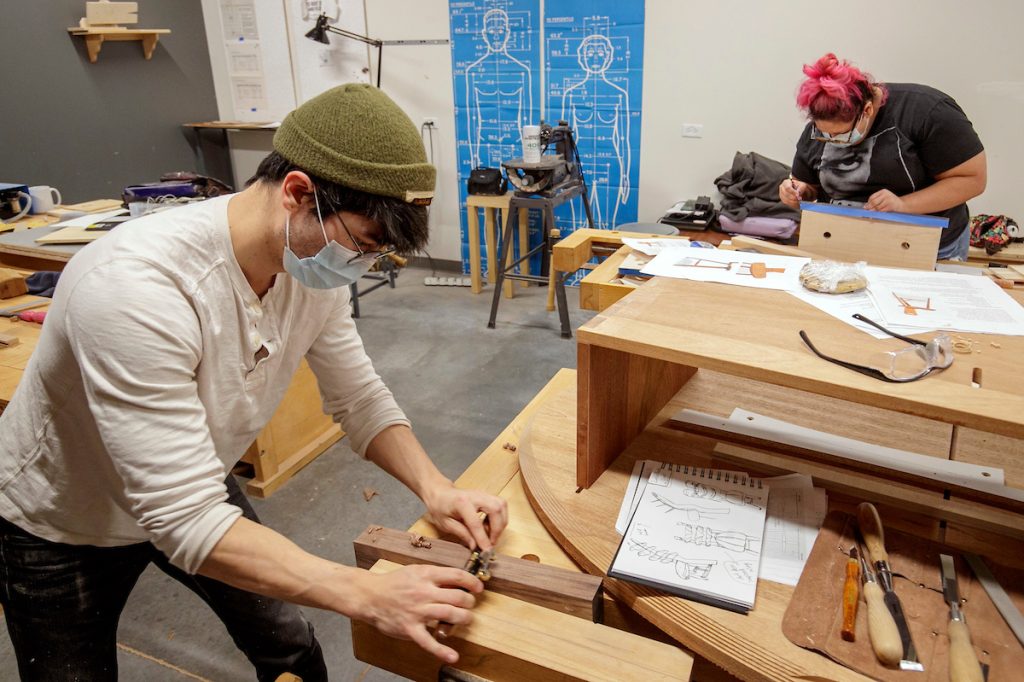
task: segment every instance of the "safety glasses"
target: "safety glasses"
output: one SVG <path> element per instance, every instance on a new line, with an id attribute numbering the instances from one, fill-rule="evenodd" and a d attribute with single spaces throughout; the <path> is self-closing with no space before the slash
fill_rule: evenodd
<path id="1" fill-rule="evenodd" d="M 895 333 L 860 314 L 854 314 L 853 318 L 871 325 L 891 336 L 912 345 L 906 348 L 885 353 L 888 359 L 885 370 L 836 359 L 821 352 L 812 344 L 805 331 L 801 330 L 798 334 L 811 351 L 820 358 L 852 370 L 883 381 L 894 383 L 907 383 L 923 378 L 933 371 L 947 368 L 953 363 L 954 357 L 951 338 L 946 334 L 941 332 L 929 341 L 922 341 Z"/>
<path id="2" fill-rule="evenodd" d="M 811 138 L 816 141 L 837 145 L 847 145 L 851 144 L 853 135 L 864 113 L 864 109 L 862 108 L 855 119 L 850 130 L 845 133 L 841 133 L 833 135 L 819 130 L 816 126 L 812 126 L 811 134 Z"/>

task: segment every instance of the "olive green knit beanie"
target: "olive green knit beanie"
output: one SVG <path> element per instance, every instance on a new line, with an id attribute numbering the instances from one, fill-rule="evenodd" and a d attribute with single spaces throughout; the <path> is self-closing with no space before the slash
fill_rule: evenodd
<path id="1" fill-rule="evenodd" d="M 430 204 L 437 172 L 427 161 L 421 137 L 411 119 L 382 91 L 368 84 L 352 83 L 330 89 L 305 103 L 287 115 L 274 135 L 273 146 L 283 157 L 309 173 L 347 187 L 372 194 L 397 198 L 411 203 Z"/>

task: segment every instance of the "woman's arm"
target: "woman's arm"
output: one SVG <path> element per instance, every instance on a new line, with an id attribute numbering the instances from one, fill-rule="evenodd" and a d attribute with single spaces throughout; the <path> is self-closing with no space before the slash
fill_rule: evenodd
<path id="1" fill-rule="evenodd" d="M 980 195 L 985 189 L 987 182 L 987 162 L 985 152 L 982 151 L 967 161 L 936 176 L 936 182 L 927 188 L 900 197 L 888 190 L 881 190 L 871 195 L 864 207 L 870 210 L 922 214 L 936 213 L 954 207 Z"/>

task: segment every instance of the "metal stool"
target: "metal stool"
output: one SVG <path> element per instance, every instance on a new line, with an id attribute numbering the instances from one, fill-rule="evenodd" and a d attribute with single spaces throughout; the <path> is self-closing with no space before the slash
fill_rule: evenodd
<path id="1" fill-rule="evenodd" d="M 489 320 L 487 326 L 494 329 L 503 284 L 506 279 L 549 285 L 553 279 L 561 327 L 561 338 L 572 338 L 564 282 L 571 273 L 553 273 L 549 276 L 553 240 L 552 233 L 556 232 L 554 213 L 554 208 L 578 196 L 583 195 L 589 225 L 593 226 L 585 185 L 581 182 L 552 197 L 538 196 L 521 196 L 515 193 L 511 198 L 503 237 L 499 249 L 499 265 Z M 520 209 L 528 210 L 535 209 L 541 211 L 542 219 L 543 242 L 526 253 L 520 253 L 520 258 L 514 262 L 509 263 L 512 246 L 513 229 L 518 222 Z M 517 274 L 513 271 L 516 266 L 528 260 L 539 251 L 543 255 L 540 275 Z"/>

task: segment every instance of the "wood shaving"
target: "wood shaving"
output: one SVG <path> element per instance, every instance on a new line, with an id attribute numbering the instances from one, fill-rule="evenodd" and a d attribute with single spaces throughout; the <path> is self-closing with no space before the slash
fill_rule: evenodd
<path id="1" fill-rule="evenodd" d="M 425 536 L 412 534 L 410 537 L 410 543 L 413 547 L 430 549 L 432 546 L 432 544 Z"/>
<path id="2" fill-rule="evenodd" d="M 510 442 L 506 442 L 503 446 L 504 449 L 512 452 L 516 452 L 518 447 L 514 444 Z"/>
<path id="3" fill-rule="evenodd" d="M 379 494 L 378 491 L 373 488 L 369 487 L 363 487 L 363 495 L 364 499 L 368 502 L 375 496 Z"/>
<path id="4" fill-rule="evenodd" d="M 997 348 L 997 349 L 1001 348 L 1001 345 L 995 342 L 990 342 L 990 344 L 993 348 Z"/>

